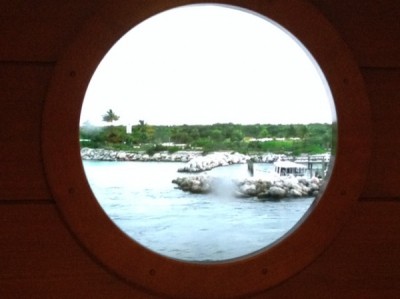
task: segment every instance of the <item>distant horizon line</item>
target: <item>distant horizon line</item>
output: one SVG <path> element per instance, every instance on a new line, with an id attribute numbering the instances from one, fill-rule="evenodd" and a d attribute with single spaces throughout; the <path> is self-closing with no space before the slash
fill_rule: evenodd
<path id="1" fill-rule="evenodd" d="M 144 122 L 145 125 L 151 126 L 202 126 L 223 125 L 239 125 L 244 126 L 265 125 L 304 125 L 323 124 L 333 125 L 336 122 L 321 122 L 299 123 L 258 123 L 246 124 L 242 123 L 224 122 L 220 122 L 205 124 L 153 124 Z M 95 125 L 89 122 L 90 123 L 86 126 L 99 127 L 104 127 L 112 125 L 115 126 L 135 126 L 139 125 L 139 121 L 138 120 L 137 124 L 119 124 L 107 123 L 99 125 Z M 84 127 L 86 122 L 80 123 L 79 127 Z"/>

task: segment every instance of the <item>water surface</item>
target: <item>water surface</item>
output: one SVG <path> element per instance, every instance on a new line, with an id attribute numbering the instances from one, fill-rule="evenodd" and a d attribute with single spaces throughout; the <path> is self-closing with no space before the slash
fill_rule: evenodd
<path id="1" fill-rule="evenodd" d="M 217 176 L 221 182 L 220 188 L 214 193 L 206 194 L 192 194 L 178 190 L 172 180 L 180 176 L 191 175 L 176 172 L 183 163 L 159 162 L 117 162 L 83 161 L 85 171 L 92 189 L 101 206 L 120 229 L 137 242 L 160 254 L 183 260 L 194 261 L 217 261 L 240 257 L 264 248 L 280 238 L 295 225 L 309 208 L 315 198 L 302 198 L 282 200 L 277 202 L 268 201 L 262 202 L 255 199 L 239 199 L 231 195 L 231 179 L 247 176 L 247 166 L 241 164 L 217 168 L 208 172 L 209 176 Z M 255 175 L 271 171 L 272 164 L 255 164 Z"/>

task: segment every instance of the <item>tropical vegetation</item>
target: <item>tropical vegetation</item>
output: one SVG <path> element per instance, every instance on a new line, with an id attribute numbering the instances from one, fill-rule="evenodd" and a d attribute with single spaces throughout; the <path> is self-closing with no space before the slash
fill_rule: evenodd
<path id="1" fill-rule="evenodd" d="M 248 125 L 229 123 L 219 123 L 207 125 L 176 125 L 172 126 L 162 125 L 151 125 L 142 120 L 130 128 L 111 125 L 120 118 L 110 109 L 103 117 L 103 121 L 111 124 L 104 126 L 92 126 L 87 123 L 80 126 L 80 139 L 81 147 L 100 148 L 131 151 L 146 151 L 150 154 L 160 151 L 167 150 L 171 152 L 181 149 L 194 150 L 201 150 L 205 152 L 224 150 L 229 150 L 247 154 L 267 152 L 279 154 L 284 154 L 298 155 L 303 153 L 312 154 L 330 152 L 333 146 L 333 134 L 334 128 L 332 124 L 256 124 Z"/>

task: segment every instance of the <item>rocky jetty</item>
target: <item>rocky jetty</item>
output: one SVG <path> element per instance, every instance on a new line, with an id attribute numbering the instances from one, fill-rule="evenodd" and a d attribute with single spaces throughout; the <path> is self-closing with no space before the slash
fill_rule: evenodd
<path id="1" fill-rule="evenodd" d="M 178 151 L 174 153 L 170 153 L 166 151 L 156 153 L 151 156 L 143 152 L 130 152 L 101 149 L 81 148 L 81 156 L 83 160 L 113 161 L 142 161 L 146 162 L 151 161 L 179 162 L 187 162 L 198 156 L 199 156 L 203 153 L 200 151 Z"/>
<path id="2" fill-rule="evenodd" d="M 243 198 L 256 197 L 261 200 L 301 197 L 305 197 L 316 196 L 319 192 L 323 184 L 323 181 L 315 177 L 309 179 L 302 177 L 297 177 L 289 176 L 287 177 L 251 177 L 243 179 L 239 179 L 232 181 L 232 188 L 230 191 L 234 196 Z M 177 188 L 187 192 L 196 193 L 208 193 L 213 192 L 219 189 L 220 180 L 206 175 L 199 175 L 195 176 L 180 177 L 172 181 L 172 183 L 177 184 Z M 229 192 L 226 188 L 225 191 Z"/>
<path id="3" fill-rule="evenodd" d="M 173 180 L 172 183 L 176 184 L 178 187 L 178 189 L 192 193 L 200 193 L 204 194 L 209 193 L 213 190 L 212 185 L 214 185 L 213 183 L 213 179 L 210 177 L 206 175 L 197 175 L 199 176 L 181 177 Z"/>
<path id="4" fill-rule="evenodd" d="M 286 156 L 282 155 L 277 155 L 269 153 L 247 156 L 236 153 L 220 152 L 212 153 L 208 155 L 203 155 L 202 151 L 188 150 L 178 151 L 174 153 L 170 153 L 167 151 L 158 152 L 153 155 L 149 155 L 144 152 L 133 152 L 101 149 L 81 148 L 81 155 L 82 159 L 87 160 L 110 161 L 143 161 L 188 162 L 195 158 L 199 159 L 192 162 L 194 163 L 183 168 L 182 172 L 198 172 L 211 169 L 207 166 L 218 167 L 226 164 L 243 163 L 243 158 L 251 157 L 255 163 L 259 163 L 266 162 L 271 163 L 275 161 L 279 158 L 282 159 L 286 159 Z M 195 163 L 199 165 L 194 166 Z"/>
<path id="5" fill-rule="evenodd" d="M 188 162 L 182 167 L 178 169 L 178 172 L 196 173 L 205 171 L 210 170 L 216 167 L 225 166 L 233 164 L 237 164 L 246 163 L 247 160 L 250 159 L 250 156 L 234 152 L 233 153 L 227 152 L 215 152 L 204 156 L 198 156 L 194 158 Z"/>
<path id="6" fill-rule="evenodd" d="M 323 184 L 323 180 L 314 177 L 310 179 L 299 177 L 287 176 L 289 177 L 279 177 L 274 179 L 266 178 L 256 178 L 252 177 L 236 181 L 237 188 L 234 193 L 238 197 L 256 197 L 260 199 L 266 199 L 270 198 L 275 199 L 299 197 L 305 197 L 316 196 L 319 192 Z"/>

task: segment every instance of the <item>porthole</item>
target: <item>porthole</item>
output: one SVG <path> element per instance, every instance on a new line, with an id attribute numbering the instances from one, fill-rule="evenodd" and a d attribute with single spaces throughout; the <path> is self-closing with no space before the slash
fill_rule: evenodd
<path id="1" fill-rule="evenodd" d="M 319 67 L 312 57 L 296 39 L 272 21 L 251 12 L 229 6 L 205 4 L 181 6 L 156 15 L 134 27 L 119 40 L 101 61 L 91 79 L 85 95 L 80 121 L 80 137 L 83 162 L 88 182 L 103 209 L 122 231 L 147 248 L 171 258 L 197 262 L 215 262 L 242 257 L 265 248 L 281 238 L 298 223 L 311 206 L 316 204 L 324 186 L 329 180 L 331 151 L 335 152 L 333 122 L 336 118 L 330 91 Z"/>
<path id="2" fill-rule="evenodd" d="M 42 143 L 43 155 L 48 182 L 57 205 L 70 228 L 77 238 L 93 257 L 113 273 L 135 286 L 139 285 L 154 293 L 183 298 L 223 298 L 243 296 L 260 292 L 288 278 L 306 266 L 326 248 L 334 237 L 351 211 L 351 206 L 359 196 L 366 173 L 370 151 L 368 105 L 361 77 L 348 49 L 335 31 L 322 15 L 311 6 L 300 1 L 284 1 L 274 2 L 256 1 L 246 4 L 239 1 L 226 1 L 230 9 L 242 9 L 274 21 L 296 37 L 309 51 L 320 66 L 331 89 L 336 109 L 333 118 L 335 133 L 338 137 L 336 148 L 332 155 L 335 165 L 331 178 L 318 202 L 292 230 L 272 246 L 249 251 L 244 254 L 214 262 L 196 260 L 189 262 L 163 255 L 148 249 L 139 242 L 135 242 L 115 225 L 96 199 L 89 185 L 82 165 L 79 140 L 79 123 L 82 104 L 88 84 L 99 63 L 116 42 L 129 30 L 154 15 L 175 8 L 174 4 L 162 0 L 143 5 L 130 1 L 118 1 L 118 5 L 107 5 L 95 14 L 92 20 L 84 27 L 58 64 L 49 91 L 43 117 Z M 182 1 L 179 5 L 198 4 L 197 1 Z M 355 106 L 359 110 L 357 114 L 351 113 Z M 363 148 L 363 152 L 356 152 L 354 148 Z"/>

